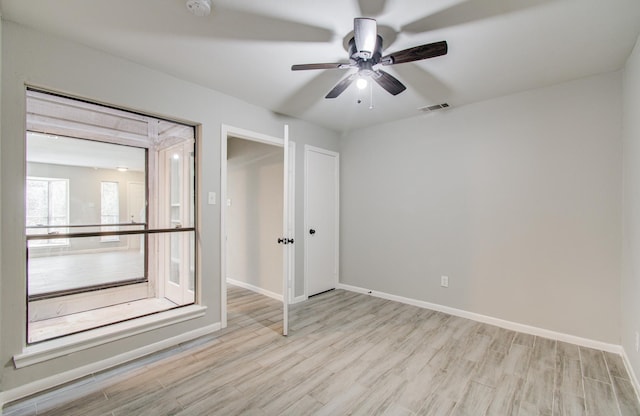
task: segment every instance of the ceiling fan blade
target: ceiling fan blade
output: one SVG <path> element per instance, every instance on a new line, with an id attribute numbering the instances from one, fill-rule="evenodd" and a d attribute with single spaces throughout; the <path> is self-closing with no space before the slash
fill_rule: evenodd
<path id="1" fill-rule="evenodd" d="M 339 82 L 325 97 L 326 99 L 334 98 L 338 97 L 341 93 L 345 91 L 348 86 L 355 80 L 358 75 L 357 73 L 353 73 Z"/>
<path id="2" fill-rule="evenodd" d="M 306 70 L 329 69 L 346 69 L 351 67 L 351 64 L 337 63 L 316 63 L 312 64 L 302 64 L 292 65 L 291 70 L 295 71 L 300 70 Z"/>
<path id="3" fill-rule="evenodd" d="M 401 31 L 409 33 L 421 33 L 487 19 L 506 14 L 521 11 L 530 8 L 541 6 L 554 1 L 550 0 L 485 0 L 480 2 L 472 0 L 463 0 L 438 12 L 434 13 L 402 26 Z"/>
<path id="4" fill-rule="evenodd" d="M 375 81 L 383 88 L 387 91 L 394 96 L 404 91 L 406 88 L 398 79 L 386 72 L 381 70 L 375 70 L 371 78 Z"/>
<path id="5" fill-rule="evenodd" d="M 375 19 L 367 18 L 354 18 L 354 38 L 357 52 L 361 58 L 368 59 L 372 57 L 376 47 L 377 39 L 377 25 Z"/>
<path id="6" fill-rule="evenodd" d="M 384 65 L 390 65 L 410 62 L 441 56 L 447 54 L 448 50 L 448 46 L 446 40 L 433 43 L 427 44 L 410 48 L 387 55 L 381 59 L 380 63 Z"/>

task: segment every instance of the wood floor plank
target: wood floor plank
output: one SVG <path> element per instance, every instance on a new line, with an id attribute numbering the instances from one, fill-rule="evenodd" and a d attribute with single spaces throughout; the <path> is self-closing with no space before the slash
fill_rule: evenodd
<path id="1" fill-rule="evenodd" d="M 316 413 L 323 405 L 323 404 L 314 399 L 310 396 L 304 395 L 301 399 L 297 400 L 288 407 L 278 414 L 282 416 L 291 416 L 308 415 Z"/>
<path id="2" fill-rule="evenodd" d="M 530 364 L 530 359 L 532 352 L 532 348 L 518 344 L 513 344 L 505 358 L 503 364 L 503 373 L 507 375 L 513 375 L 520 378 L 525 378 Z"/>
<path id="3" fill-rule="evenodd" d="M 513 340 L 513 344 L 533 348 L 535 340 L 535 336 L 533 335 L 521 333 L 517 333 L 514 338 Z"/>
<path id="4" fill-rule="evenodd" d="M 310 396 L 310 393 L 321 384 L 330 380 L 334 376 L 330 372 L 320 369 L 313 373 L 313 377 L 305 376 L 296 379 L 286 380 L 282 380 L 286 383 L 278 396 L 273 398 L 266 404 L 261 407 L 266 414 L 279 414 L 279 413 L 293 410 L 291 407 L 292 403 L 302 401 L 300 405 L 308 406 L 313 404 L 313 407 L 321 408 L 324 404 Z"/>
<path id="5" fill-rule="evenodd" d="M 291 306 L 289 337 L 280 337 L 282 304 L 275 300 L 228 285 L 228 327 L 210 335 L 8 405 L 2 412 L 10 416 L 44 414 L 56 415 L 113 416 L 123 414 L 149 414 L 156 416 L 319 414 L 449 415 L 454 414 L 500 416 L 528 415 L 593 416 L 640 415 L 640 406 L 621 358 L 617 355 L 508 330 L 433 311 L 356 293 L 337 290 Z"/>
<path id="6" fill-rule="evenodd" d="M 630 380 L 623 361 L 621 355 L 608 352 L 603 352 L 606 364 L 611 377 L 624 378 L 622 379 Z"/>
<path id="7" fill-rule="evenodd" d="M 610 383 L 610 379 L 606 363 L 605 362 L 604 356 L 602 351 L 584 347 L 579 347 L 580 351 L 583 376 L 585 377 L 605 383 Z"/>
<path id="8" fill-rule="evenodd" d="M 461 399 L 454 408 L 451 414 L 453 416 L 484 415 L 491 403 L 491 399 L 494 393 L 494 388 L 485 385 L 474 381 L 470 381 L 467 386 L 463 394 Z"/>
<path id="9" fill-rule="evenodd" d="M 395 403 L 416 413 L 425 406 L 426 402 L 429 397 L 437 392 L 439 388 L 445 380 L 446 374 L 443 370 L 434 368 L 427 365 L 417 374 L 411 379 L 406 381 L 408 382 L 395 398 Z"/>
<path id="10" fill-rule="evenodd" d="M 507 374 L 502 377 L 496 388 L 495 392 L 491 397 L 491 402 L 486 413 L 487 416 L 514 416 L 518 414 L 519 410 L 523 387 L 525 382 L 523 378 L 516 376 Z"/>
<path id="11" fill-rule="evenodd" d="M 538 366 L 530 366 L 526 381 L 524 386 L 521 404 L 521 412 L 526 410 L 525 414 L 532 412 L 534 414 L 551 415 L 553 410 L 554 379 L 555 367 L 545 367 L 543 363 Z"/>
<path id="12" fill-rule="evenodd" d="M 559 394 L 554 397 L 554 416 L 582 416 L 586 415 L 585 399 L 581 397 L 573 396 L 567 394 Z"/>
<path id="13" fill-rule="evenodd" d="M 621 416 L 640 416 L 640 403 L 639 403 L 632 384 L 627 378 L 623 378 L 613 377 L 612 380 L 615 393 L 621 412 Z"/>
<path id="14" fill-rule="evenodd" d="M 500 381 L 504 373 L 505 354 L 499 350 L 489 349 L 483 359 L 476 367 L 472 380 L 487 386 L 495 387 Z"/>
<path id="15" fill-rule="evenodd" d="M 354 402 L 365 394 L 367 389 L 363 386 L 357 383 L 356 383 L 332 397 L 332 398 L 314 414 L 317 416 L 331 416 L 339 414 L 345 414 L 348 410 L 352 408 Z"/>
<path id="16" fill-rule="evenodd" d="M 601 416 L 603 415 L 618 416 L 621 415 L 615 397 L 612 385 L 598 381 L 594 379 L 585 377 L 584 380 L 585 398 L 586 404 L 586 416 Z"/>
<path id="17" fill-rule="evenodd" d="M 555 368 L 556 352 L 556 341 L 545 338 L 536 337 L 534 343 L 533 352 L 532 350 L 531 366 L 537 369 L 550 368 Z"/>
<path id="18" fill-rule="evenodd" d="M 442 395 L 436 393 L 429 397 L 426 402 L 424 406 L 419 410 L 417 414 L 421 416 L 449 416 L 453 410 L 456 404 L 456 402 Z"/>

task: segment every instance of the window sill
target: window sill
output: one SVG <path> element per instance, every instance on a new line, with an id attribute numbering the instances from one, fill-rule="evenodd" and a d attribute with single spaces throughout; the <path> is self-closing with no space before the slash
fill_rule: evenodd
<path id="1" fill-rule="evenodd" d="M 151 331 L 160 328 L 204 316 L 207 308 L 200 305 L 191 305 L 151 315 L 72 335 L 24 347 L 21 353 L 13 356 L 14 365 L 16 369 L 22 368 L 47 361 L 128 337 Z"/>

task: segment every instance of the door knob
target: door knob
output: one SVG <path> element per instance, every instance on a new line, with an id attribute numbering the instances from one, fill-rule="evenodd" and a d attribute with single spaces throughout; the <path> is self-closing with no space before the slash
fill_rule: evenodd
<path id="1" fill-rule="evenodd" d="M 310 229 L 309 232 L 310 235 L 314 235 L 316 232 L 316 230 L 314 229 Z"/>

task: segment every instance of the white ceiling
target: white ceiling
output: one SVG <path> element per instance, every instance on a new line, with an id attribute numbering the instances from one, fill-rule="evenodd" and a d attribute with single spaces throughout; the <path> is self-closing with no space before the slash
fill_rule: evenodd
<path id="1" fill-rule="evenodd" d="M 640 0 L 233 0 L 213 0 L 213 11 L 208 17 L 195 17 L 187 11 L 184 0 L 120 0 L 98 1 L 76 0 L 0 0 L 3 18 L 72 39 L 214 89 L 277 112 L 295 116 L 343 132 L 362 126 L 419 115 L 417 108 L 446 101 L 454 107 L 494 97 L 622 68 L 640 32 Z M 374 109 L 370 110 L 368 94 L 357 105 L 358 91 L 354 84 L 337 99 L 327 100 L 322 97 L 347 73 L 342 70 L 290 72 L 291 64 L 346 61 L 345 38 L 353 28 L 353 18 L 360 16 L 375 17 L 385 40 L 385 53 L 442 40 L 448 41 L 449 55 L 385 68 L 409 88 L 394 98 L 375 84 L 373 91 Z"/>

